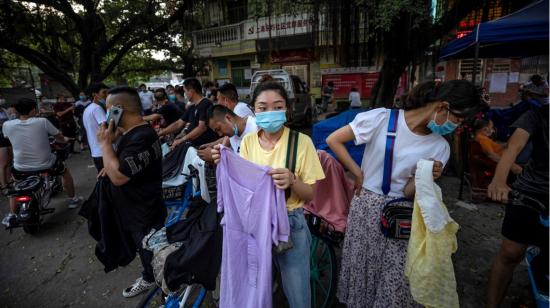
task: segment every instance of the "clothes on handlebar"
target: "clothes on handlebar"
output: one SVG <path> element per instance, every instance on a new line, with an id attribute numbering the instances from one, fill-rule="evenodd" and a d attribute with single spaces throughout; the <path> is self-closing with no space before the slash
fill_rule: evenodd
<path id="1" fill-rule="evenodd" d="M 166 235 L 169 243 L 179 242 L 181 245 L 177 250 L 168 255 L 164 268 L 164 278 L 169 289 L 173 291 L 177 290 L 183 283 L 188 284 L 200 283 L 206 290 L 214 290 L 216 287 L 216 279 L 220 270 L 222 253 L 222 232 L 220 224 L 221 215 L 216 212 L 217 205 L 217 201 L 214 197 L 209 204 L 199 197 L 192 199 L 189 207 L 189 211 L 186 218 L 166 228 Z"/>
<path id="2" fill-rule="evenodd" d="M 181 172 L 187 151 L 191 144 L 192 143 L 185 143 L 176 147 L 165 156 L 163 160 L 162 169 L 162 176 L 164 180 L 168 180 L 176 176 Z"/>

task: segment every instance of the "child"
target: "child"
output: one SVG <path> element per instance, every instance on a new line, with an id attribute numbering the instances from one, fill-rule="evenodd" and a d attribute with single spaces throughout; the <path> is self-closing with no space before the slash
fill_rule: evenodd
<path id="1" fill-rule="evenodd" d="M 485 155 L 496 163 L 498 163 L 503 152 L 505 148 L 504 146 L 497 143 L 491 137 L 494 133 L 494 126 L 492 120 L 479 119 L 474 122 L 475 141 L 480 144 L 482 150 Z M 521 173 L 522 167 L 515 163 L 514 163 L 511 170 L 515 175 Z"/>

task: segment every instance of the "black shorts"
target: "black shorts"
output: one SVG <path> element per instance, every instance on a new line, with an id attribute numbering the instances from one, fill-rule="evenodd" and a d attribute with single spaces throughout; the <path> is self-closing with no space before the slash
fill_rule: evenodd
<path id="1" fill-rule="evenodd" d="M 33 175 L 37 175 L 45 171 L 49 172 L 53 175 L 63 175 L 66 169 L 64 162 L 58 159 L 56 159 L 56 160 L 52 167 L 48 169 L 35 171 L 20 171 L 16 169 L 13 166 L 11 169 L 13 178 L 16 180 L 22 180 L 28 177 Z"/>
<path id="2" fill-rule="evenodd" d="M 506 209 L 502 227 L 502 235 L 508 239 L 521 244 L 530 245 L 534 245 L 540 247 L 548 247 L 549 236 L 547 227 L 542 224 L 541 219 L 548 216 L 548 196 L 538 196 L 534 198 L 532 194 L 526 194 L 530 197 L 539 201 L 545 206 L 546 210 L 541 211 L 537 209 L 529 199 L 523 199 L 510 197 L 509 204 L 506 205 Z"/>
<path id="3" fill-rule="evenodd" d="M 60 123 L 60 129 L 63 135 L 64 136 L 70 138 L 76 138 L 76 133 L 77 129 L 76 122 L 73 121 L 71 122 Z"/>

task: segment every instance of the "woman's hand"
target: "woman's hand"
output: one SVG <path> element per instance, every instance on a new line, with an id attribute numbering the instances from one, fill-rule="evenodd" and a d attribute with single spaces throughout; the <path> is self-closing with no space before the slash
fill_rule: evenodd
<path id="1" fill-rule="evenodd" d="M 276 168 L 278 169 L 273 169 L 268 172 L 269 175 L 271 175 L 276 187 L 282 190 L 285 190 L 291 186 L 297 181 L 296 177 L 289 169 L 283 168 Z"/>
<path id="2" fill-rule="evenodd" d="M 217 165 L 219 162 L 221 157 L 220 148 L 220 144 L 216 145 L 212 148 L 211 149 L 211 157 L 215 165 Z"/>
<path id="3" fill-rule="evenodd" d="M 507 203 L 508 201 L 508 196 L 511 189 L 508 185 L 504 182 L 499 181 L 494 178 L 488 187 L 488 197 L 493 200 L 498 202 Z"/>
<path id="4" fill-rule="evenodd" d="M 359 196 L 361 193 L 363 185 L 364 179 L 364 177 L 362 172 L 359 168 L 359 172 L 356 172 L 352 175 L 354 175 L 354 189 L 356 196 Z"/>
<path id="5" fill-rule="evenodd" d="M 441 177 L 443 170 L 443 165 L 441 161 L 434 161 L 433 168 L 433 179 L 436 180 Z"/>

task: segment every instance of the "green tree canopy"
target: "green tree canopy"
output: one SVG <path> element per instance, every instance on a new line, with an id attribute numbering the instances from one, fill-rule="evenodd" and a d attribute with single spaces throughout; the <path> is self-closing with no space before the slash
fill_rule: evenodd
<path id="1" fill-rule="evenodd" d="M 200 9 L 204 5 L 203 1 L 117 0 L 106 1 L 86 0 L 46 0 L 24 1 L 7 0 L 0 3 L 0 48 L 22 57 L 59 82 L 75 95 L 81 89 L 85 89 L 92 82 L 102 81 L 114 73 L 118 74 L 136 72 L 146 69 L 151 72 L 158 70 L 178 69 L 183 70 L 184 62 L 180 60 L 187 56 L 192 56 L 192 47 L 189 43 L 189 33 L 199 25 L 194 21 L 205 11 Z M 150 56 L 151 52 L 164 49 L 167 44 L 173 47 L 171 57 L 162 61 L 153 60 Z"/>

